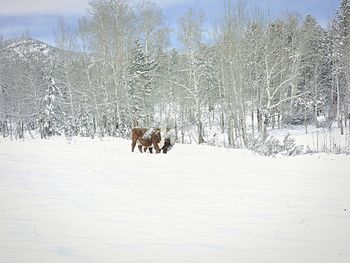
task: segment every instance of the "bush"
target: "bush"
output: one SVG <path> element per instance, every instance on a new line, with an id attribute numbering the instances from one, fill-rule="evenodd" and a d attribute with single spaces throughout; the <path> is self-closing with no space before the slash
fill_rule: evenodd
<path id="1" fill-rule="evenodd" d="M 292 115 L 288 114 L 285 115 L 282 120 L 283 124 L 288 125 L 304 125 L 305 121 L 305 114 L 300 112 Z M 307 124 L 311 124 L 313 121 L 313 116 L 311 113 L 307 113 L 306 116 L 306 122 Z"/>
<path id="2" fill-rule="evenodd" d="M 287 134 L 284 139 L 282 144 L 276 137 L 270 136 L 264 140 L 260 137 L 256 138 L 251 138 L 249 139 L 248 148 L 253 151 L 265 156 L 274 156 L 278 154 L 279 154 L 287 156 L 293 156 L 301 154 L 303 149 L 303 146 L 299 145 L 300 146 L 296 145 L 295 140 L 294 138 L 291 138 L 289 134 Z"/>
<path id="3" fill-rule="evenodd" d="M 295 140 L 295 139 L 290 137 L 290 134 L 287 134 L 284 139 L 283 142 L 283 151 L 285 155 L 292 156 L 298 155 L 302 153 L 303 147 L 302 145 L 296 145 Z"/>

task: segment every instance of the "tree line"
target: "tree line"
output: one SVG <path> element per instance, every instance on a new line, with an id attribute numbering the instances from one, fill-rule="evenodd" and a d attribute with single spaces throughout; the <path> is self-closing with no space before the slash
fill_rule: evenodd
<path id="1" fill-rule="evenodd" d="M 166 23 L 161 9 L 153 3 L 145 1 L 137 5 L 131 5 L 125 0 L 92 0 L 85 16 L 79 20 L 78 29 L 73 29 L 61 18 L 55 31 L 55 49 L 50 56 L 40 56 L 29 52 L 25 58 L 0 55 L 0 131 L 3 136 L 23 137 L 26 132 L 30 134 L 39 133 L 43 139 L 55 135 L 78 136 L 106 136 L 129 137 L 131 126 L 165 126 L 175 129 L 179 142 L 184 142 L 187 135 L 196 143 L 205 143 L 209 130 L 216 129 L 227 135 L 228 147 L 246 147 L 254 137 L 267 138 L 269 128 L 277 129 L 289 125 L 304 125 L 306 132 L 310 124 L 329 128 L 335 121 L 342 132 L 350 125 L 350 0 L 342 0 L 327 28 L 321 27 L 315 18 L 309 15 L 303 17 L 294 13 L 284 13 L 273 19 L 261 10 L 247 8 L 243 1 L 226 0 L 223 15 L 208 27 L 203 14 L 190 9 L 178 20 L 176 28 L 170 28 Z M 170 46 L 170 33 L 176 33 L 176 48 Z M 0 41 L 0 47 L 4 50 L 6 41 Z"/>

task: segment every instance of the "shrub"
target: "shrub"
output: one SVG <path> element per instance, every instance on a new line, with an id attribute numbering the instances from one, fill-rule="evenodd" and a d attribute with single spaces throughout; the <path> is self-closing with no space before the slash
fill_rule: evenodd
<path id="1" fill-rule="evenodd" d="M 298 155 L 302 153 L 303 147 L 302 145 L 296 145 L 295 140 L 293 137 L 292 139 L 288 133 L 284 138 L 282 143 L 276 138 L 272 136 L 270 136 L 264 140 L 260 137 L 256 138 L 252 138 L 252 137 L 249 139 L 248 148 L 253 151 L 265 156 L 274 156 L 279 154 L 289 156 L 293 156 Z"/>

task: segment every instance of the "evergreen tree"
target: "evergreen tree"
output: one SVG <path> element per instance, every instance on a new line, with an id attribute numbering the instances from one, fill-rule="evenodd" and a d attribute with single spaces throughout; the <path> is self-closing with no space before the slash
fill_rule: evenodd
<path id="1" fill-rule="evenodd" d="M 143 50 L 143 48 L 137 39 L 135 42 L 135 47 L 133 51 L 132 61 L 130 63 L 128 72 L 130 77 L 128 83 L 129 104 L 130 108 L 130 117 L 132 122 L 132 126 L 143 125 L 150 126 L 153 120 L 153 105 L 151 105 L 152 84 L 154 76 L 154 72 L 158 65 L 156 61 L 148 53 Z"/>
<path id="2" fill-rule="evenodd" d="M 49 137 L 55 135 L 60 135 L 64 129 L 65 119 L 66 114 L 63 110 L 63 96 L 60 87 L 55 83 L 55 79 L 54 79 L 51 74 L 46 77 L 46 84 L 47 84 L 43 101 L 43 110 L 41 122 L 42 122 L 41 133 L 41 137 L 44 138 Z"/>
<path id="3" fill-rule="evenodd" d="M 214 119 L 214 109 L 215 105 L 219 100 L 219 84 L 220 86 L 219 79 L 219 72 L 216 65 L 217 65 L 215 50 L 213 47 L 207 46 L 203 46 L 198 54 L 197 58 L 198 68 L 200 69 L 199 74 L 199 96 L 201 99 L 203 106 L 206 106 L 209 114 L 208 115 L 209 125 L 211 128 L 211 118 L 210 113 L 213 113 L 212 119 Z"/>
<path id="4" fill-rule="evenodd" d="M 317 22 L 315 18 L 309 15 L 305 19 L 300 29 L 301 51 L 301 61 L 300 76 L 298 84 L 298 88 L 299 92 L 303 92 L 306 96 L 299 97 L 295 102 L 295 107 L 300 114 L 301 119 L 304 119 L 304 123 L 306 127 L 309 121 L 313 118 L 313 122 L 317 125 L 317 117 L 320 111 L 324 109 L 326 94 L 326 84 L 325 86 L 326 69 L 324 61 L 327 55 L 326 42 L 326 33 Z"/>
<path id="5" fill-rule="evenodd" d="M 344 134 L 343 126 L 344 116 L 348 114 L 350 76 L 349 75 L 350 65 L 349 67 L 350 45 L 350 0 L 342 0 L 339 8 L 336 13 L 335 17 L 332 22 L 331 34 L 332 44 L 332 92 L 333 96 L 332 101 L 332 109 L 336 108 L 335 113 L 338 125 L 341 129 L 341 133 Z"/>

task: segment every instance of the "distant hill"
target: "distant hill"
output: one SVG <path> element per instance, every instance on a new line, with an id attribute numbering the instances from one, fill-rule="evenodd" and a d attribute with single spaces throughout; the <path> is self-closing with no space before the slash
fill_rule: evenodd
<path id="1" fill-rule="evenodd" d="M 39 59 L 47 62 L 52 60 L 56 53 L 57 49 L 41 41 L 32 38 L 26 37 L 19 37 L 3 41 L 0 47 L 0 57 L 8 59 L 18 59 L 26 61 L 34 59 L 37 60 Z"/>

